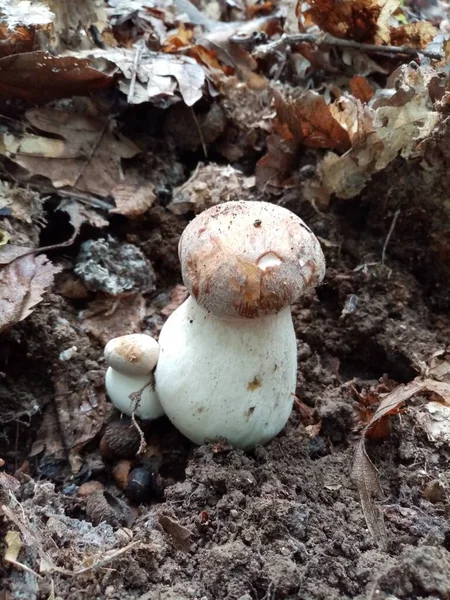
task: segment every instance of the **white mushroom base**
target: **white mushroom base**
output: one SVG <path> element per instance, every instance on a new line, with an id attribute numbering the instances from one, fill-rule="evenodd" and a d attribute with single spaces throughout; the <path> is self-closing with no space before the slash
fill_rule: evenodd
<path id="1" fill-rule="evenodd" d="M 296 384 L 297 356 L 296 339 L 289 306 L 277 314 L 252 320 L 220 320 L 201 308 L 190 296 L 168 319 L 159 336 L 160 354 L 155 374 L 157 394 L 165 412 L 176 428 L 194 443 L 201 444 L 222 437 L 234 446 L 247 449 L 266 443 L 279 433 L 286 423 L 292 409 Z"/>
<path id="2" fill-rule="evenodd" d="M 155 391 L 149 383 L 152 379 L 151 375 L 127 375 L 119 372 L 110 367 L 106 371 L 105 381 L 106 389 L 112 402 L 120 411 L 129 416 L 131 416 L 135 403 L 129 398 L 130 394 L 137 392 L 144 388 L 142 392 L 140 401 L 137 406 L 134 414 L 141 419 L 155 419 L 163 415 L 164 412 Z"/>

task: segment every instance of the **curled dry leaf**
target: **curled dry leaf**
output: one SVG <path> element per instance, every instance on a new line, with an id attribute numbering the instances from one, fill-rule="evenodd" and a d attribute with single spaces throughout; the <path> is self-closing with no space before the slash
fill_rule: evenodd
<path id="1" fill-rule="evenodd" d="M 91 66 L 89 60 L 68 56 L 57 57 L 47 52 L 35 51 L 0 58 L 0 99 L 8 100 L 12 97 L 40 104 L 56 99 L 70 97 L 76 95 L 85 95 L 112 85 L 113 80 L 111 76 L 96 69 Z"/>
<path id="2" fill-rule="evenodd" d="M 411 23 L 395 28 L 391 28 L 390 44 L 398 46 L 406 46 L 419 49 L 425 48 L 434 38 L 439 32 L 429 21 L 421 21 L 419 22 Z"/>
<path id="3" fill-rule="evenodd" d="M 0 270 L 0 333 L 29 316 L 37 304 L 42 301 L 45 290 L 53 284 L 55 274 L 59 272 L 60 268 L 52 264 L 45 255 L 36 256 L 30 255 L 19 257 L 25 253 L 21 250 L 29 251 L 29 248 L 18 250 L 18 254 Z M 2 255 L 7 256 L 9 252 L 8 246 L 0 247 L 0 265 L 2 261 Z"/>
<path id="4" fill-rule="evenodd" d="M 46 137 L 25 133 L 19 137 L 8 132 L 0 138 L 0 152 L 33 174 L 42 175 L 50 179 L 55 187 L 73 186 L 76 190 L 107 196 L 119 181 L 121 174 L 120 162 L 122 158 L 131 158 L 139 152 L 138 147 L 128 139 L 113 131 L 113 121 L 90 118 L 80 114 L 57 110 L 50 108 L 31 109 L 27 114 L 27 119 L 36 129 L 59 137 Z"/>
<path id="5" fill-rule="evenodd" d="M 349 83 L 349 87 L 352 95 L 358 100 L 364 103 L 368 103 L 372 97 L 374 93 L 374 91 L 372 87 L 365 78 L 359 75 L 354 75 Z"/>
<path id="6" fill-rule="evenodd" d="M 368 431 L 385 416 L 394 412 L 398 412 L 399 408 L 409 399 L 418 393 L 427 393 L 438 397 L 447 410 L 450 406 L 450 357 L 447 353 L 438 363 L 433 355 L 430 360 L 431 368 L 427 369 L 427 377 L 423 378 L 419 376 L 409 383 L 399 385 L 383 397 L 382 401 L 363 431 L 362 437 L 356 448 L 355 453 L 352 474 L 359 491 L 363 510 L 369 530 L 380 546 L 385 546 L 386 536 L 381 510 L 376 506 L 374 499 L 382 493 L 379 485 L 377 472 L 366 452 L 364 443 Z M 438 432 L 437 436 L 441 435 L 442 431 L 448 431 L 446 420 L 442 418 L 442 411 L 436 411 L 429 414 L 436 417 L 433 424 L 430 417 L 431 431 Z M 444 421 L 444 428 L 441 427 Z M 444 411 L 447 416 L 448 411 Z"/>
<path id="7" fill-rule="evenodd" d="M 306 10 L 303 9 L 304 2 L 299 0 L 297 7 L 297 15 L 306 26 L 317 25 L 324 31 L 338 38 L 344 38 L 366 43 L 389 43 L 390 36 L 389 19 L 399 6 L 399 0 L 357 0 L 353 1 L 343 0 L 308 0 Z"/>
<path id="8" fill-rule="evenodd" d="M 151 100 L 170 98 L 176 100 L 175 93 L 178 89 L 186 105 L 191 106 L 197 102 L 202 96 L 202 88 L 205 81 L 205 71 L 193 58 L 187 56 L 153 52 L 146 49 L 113 48 L 106 50 L 97 50 L 77 52 L 76 57 L 84 58 L 102 59 L 108 63 L 115 65 L 116 69 L 121 72 L 125 79 L 120 84 L 120 88 L 127 96 L 130 103 L 137 104 Z"/>
<path id="9" fill-rule="evenodd" d="M 276 131 L 285 139 L 294 141 L 305 146 L 317 148 L 336 148 L 345 149 L 350 147 L 350 140 L 347 132 L 334 117 L 325 101 L 324 97 L 313 91 L 309 91 L 295 99 L 285 99 L 278 91 L 274 90 L 275 105 L 277 114 L 274 126 Z"/>
<path id="10" fill-rule="evenodd" d="M 352 149 L 340 156 L 330 151 L 319 164 L 318 169 L 322 183 L 329 194 L 333 193 L 342 198 L 351 198 L 360 193 L 373 174 L 382 170 L 399 155 L 406 159 L 419 154 L 418 142 L 432 132 L 439 120 L 439 114 L 435 111 L 429 94 L 429 87 L 433 76 L 432 72 L 424 68 L 415 69 L 409 66 L 403 66 L 399 73 L 396 86 L 397 91 L 388 99 L 384 100 L 378 108 L 362 107 L 350 99 L 337 101 L 336 106 L 340 105 L 341 113 L 337 112 L 337 108 L 332 108 L 332 114 L 342 122 L 347 121 L 346 127 L 353 123 Z"/>
<path id="11" fill-rule="evenodd" d="M 183 214 L 192 211 L 197 214 L 208 208 L 227 201 L 243 199 L 247 188 L 251 186 L 252 180 L 231 166 L 223 166 L 215 164 L 199 164 L 195 171 L 185 183 L 173 190 L 173 199 L 168 208 L 175 214 Z"/>
<path id="12" fill-rule="evenodd" d="M 118 184 L 112 189 L 111 194 L 117 207 L 109 212 L 119 214 L 131 218 L 136 218 L 146 213 L 149 208 L 153 205 L 156 199 L 156 195 L 154 191 L 154 186 L 150 183 L 145 183 L 141 184 L 124 182 Z"/>

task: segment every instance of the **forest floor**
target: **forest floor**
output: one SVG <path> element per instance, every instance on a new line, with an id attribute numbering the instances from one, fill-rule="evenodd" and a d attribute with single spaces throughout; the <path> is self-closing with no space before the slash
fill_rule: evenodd
<path id="1" fill-rule="evenodd" d="M 428 111 L 437 117 L 419 154 L 408 154 L 406 140 L 382 166 L 368 171 L 362 184 L 325 180 L 324 151 L 359 153 L 367 138 L 336 143 L 336 123 L 307 121 L 321 143 L 308 143 L 298 73 L 286 65 L 273 76 L 275 62 L 254 67 L 239 56 L 240 84 L 230 66 L 212 76 L 194 111 L 184 87 L 183 102 L 172 103 L 173 88 L 144 102 L 126 105 L 123 87 L 92 94 L 89 77 L 73 82 L 75 98 L 67 102 L 66 82 L 57 81 L 64 91 L 40 101 L 20 83 L 7 83 L 24 104 L 10 108 L 0 66 L 0 89 L 3 106 L 2 144 L 33 142 L 31 132 L 58 146 L 21 159 L 20 147 L 3 151 L 0 209 L 0 333 L 0 600 L 32 599 L 191 600 L 389 600 L 450 599 L 450 395 L 427 384 L 393 404 L 389 413 L 369 428 L 370 420 L 385 395 L 431 379 L 430 369 L 443 368 L 442 384 L 448 386 L 450 326 L 448 161 L 450 157 L 445 72 L 441 77 L 442 94 L 411 77 L 410 57 L 377 57 L 384 71 L 363 79 L 372 90 L 388 88 L 388 75 L 403 64 L 420 112 L 426 87 Z M 324 282 L 293 305 L 299 364 L 295 406 L 286 428 L 270 443 L 249 453 L 233 449 L 223 442 L 195 448 L 164 419 L 142 424 L 148 445 L 144 454 L 107 448 L 104 434 L 119 418 L 105 394 L 103 347 L 114 336 L 141 331 L 157 337 L 166 319 L 186 297 L 180 273 L 177 247 L 180 234 L 195 214 L 216 203 L 234 199 L 263 200 L 282 205 L 300 216 L 320 239 L 328 263 Z M 323 79 L 345 87 L 362 66 L 353 62 L 346 75 L 338 57 L 322 61 Z M 125 48 L 139 40 L 141 23 L 134 13 L 112 29 Z M 369 462 L 357 462 L 363 429 L 367 454 L 375 467 L 383 495 L 364 499 L 364 485 L 377 487 Z M 147 28 L 169 27 L 158 2 L 148 2 Z M 199 51 L 184 25 L 170 39 L 177 51 L 184 44 Z M 223 2 L 220 19 L 246 21 L 232 3 Z M 311 90 L 316 85 L 321 98 L 337 93 L 301 71 Z M 99 119 L 108 106 L 120 133 L 114 136 Z M 268 2 L 251 16 L 274 14 L 287 3 Z M 28 249 L 49 246 L 47 263 L 41 254 L 24 256 Z M 414 101 L 410 98 L 383 105 L 394 111 Z M 35 47 L 9 54 L 22 58 L 39 52 Z M 78 115 L 76 126 L 63 121 L 62 115 Z M 141 477 L 145 490 L 141 496 L 132 490 Z M 126 422 L 133 448 L 137 431 Z M 251 78 L 269 79 L 274 91 Z M 299 141 L 294 119 L 305 136 Z M 157 474 L 152 486 L 148 484 L 149 472 Z M 359 41 L 379 43 L 368 35 Z M 86 98 L 77 86 L 87 86 Z M 407 134 L 416 140 L 418 129 Z"/>

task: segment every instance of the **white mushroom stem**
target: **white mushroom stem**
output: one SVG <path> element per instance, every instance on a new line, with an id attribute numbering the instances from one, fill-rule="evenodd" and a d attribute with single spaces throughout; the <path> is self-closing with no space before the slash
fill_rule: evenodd
<path id="1" fill-rule="evenodd" d="M 104 353 L 106 362 L 109 366 L 106 373 L 105 382 L 108 394 L 113 404 L 122 412 L 130 416 L 134 413 L 138 417 L 145 419 L 154 419 L 162 416 L 164 412 L 154 389 L 154 377 L 153 373 L 159 356 L 159 344 L 152 338 L 144 334 L 132 334 L 113 339 L 106 345 Z"/>
<path id="2" fill-rule="evenodd" d="M 234 446 L 246 449 L 266 443 L 281 431 L 288 419 L 292 408 L 296 384 L 297 356 L 296 339 L 289 305 L 276 314 L 247 320 L 225 320 L 217 318 L 202 308 L 191 297 L 169 317 L 160 334 L 160 353 L 155 375 L 157 392 L 166 413 L 177 428 L 192 441 L 198 444 L 224 437 Z"/>

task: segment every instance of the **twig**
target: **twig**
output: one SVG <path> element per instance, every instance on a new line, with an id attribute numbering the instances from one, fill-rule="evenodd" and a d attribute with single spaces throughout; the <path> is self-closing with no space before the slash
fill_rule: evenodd
<path id="1" fill-rule="evenodd" d="M 143 453 L 146 449 L 147 445 L 144 434 L 141 428 L 137 422 L 135 417 L 135 413 L 140 403 L 143 391 L 148 387 L 153 385 L 153 379 L 151 378 L 149 382 L 144 385 L 140 390 L 129 395 L 130 400 L 134 403 L 133 408 L 131 414 L 131 419 L 134 426 L 138 432 L 140 437 L 140 445 L 138 450 L 136 454 L 137 456 Z"/>
<path id="2" fill-rule="evenodd" d="M 28 573 L 33 575 L 39 579 L 42 579 L 43 577 L 32 569 L 24 564 L 12 559 L 7 558 L 9 559 L 4 559 L 10 564 L 16 567 L 25 571 Z"/>
<path id="3" fill-rule="evenodd" d="M 87 567 L 85 567 L 74 572 L 69 572 L 65 571 L 65 575 L 66 574 L 73 576 L 78 576 L 103 566 L 129 551 L 140 543 L 139 541 L 134 541 L 124 547 L 105 556 L 101 559 L 97 561 L 93 564 Z"/>
<path id="4" fill-rule="evenodd" d="M 422 55 L 429 58 L 438 60 L 443 58 L 443 54 L 425 49 L 419 49 L 403 46 L 384 46 L 373 44 L 359 43 L 358 41 L 336 38 L 328 34 L 319 34 L 301 33 L 299 34 L 285 34 L 278 40 L 256 47 L 252 55 L 257 58 L 263 58 L 268 55 L 296 44 L 304 42 L 314 44 L 318 46 L 327 45 L 345 49 L 354 50 L 367 53 L 374 53 L 415 56 Z"/>
<path id="5" fill-rule="evenodd" d="M 205 158 L 209 157 L 208 156 L 207 149 L 202 130 L 198 121 L 197 117 L 193 108 L 191 106 L 191 110 L 194 121 L 197 128 Z"/>
<path id="6" fill-rule="evenodd" d="M 386 252 L 389 242 L 394 230 L 397 221 L 400 214 L 400 210 L 398 209 L 395 213 L 392 220 L 390 227 L 383 246 L 381 258 L 381 265 L 384 266 L 385 262 Z"/>
<path id="7" fill-rule="evenodd" d="M 131 75 L 130 85 L 127 97 L 128 104 L 133 104 L 132 98 L 133 99 L 135 89 L 136 81 L 137 74 L 139 65 L 142 55 L 145 44 L 144 40 L 141 39 L 136 45 L 136 50 L 132 67 L 131 72 L 132 70 L 132 77 Z"/>

